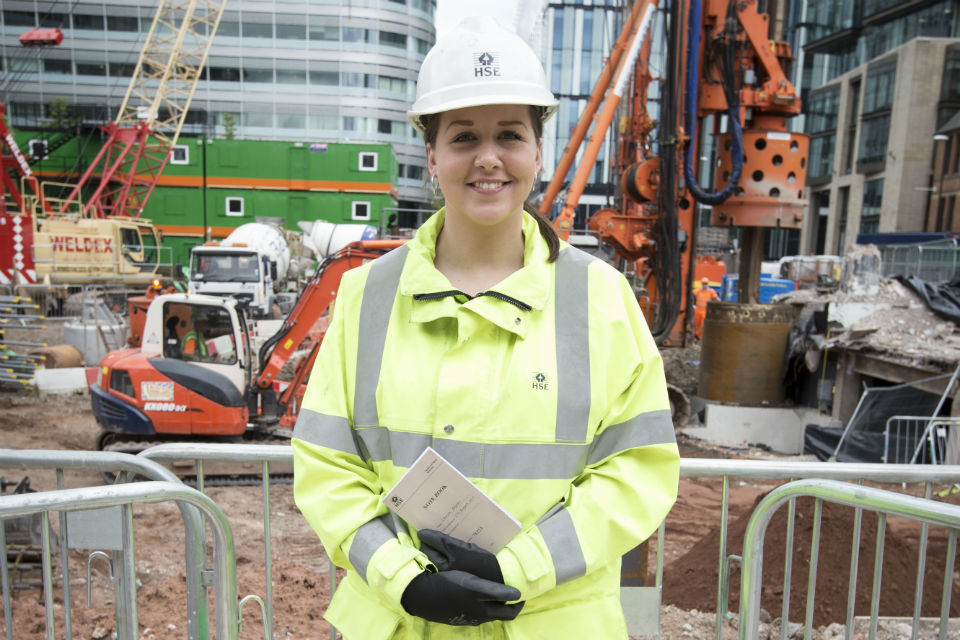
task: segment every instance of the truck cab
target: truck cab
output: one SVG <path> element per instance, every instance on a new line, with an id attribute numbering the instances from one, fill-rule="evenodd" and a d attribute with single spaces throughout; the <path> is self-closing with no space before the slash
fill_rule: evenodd
<path id="1" fill-rule="evenodd" d="M 277 265 L 256 249 L 252 248 L 232 246 L 199 246 L 191 250 L 188 292 L 209 295 L 234 297 L 241 306 L 249 309 L 254 316 L 268 316 L 273 308 Z"/>
<path id="2" fill-rule="evenodd" d="M 103 431 L 101 449 L 116 441 L 154 438 L 167 435 L 240 436 L 246 429 L 248 412 L 245 394 L 250 381 L 252 358 L 248 332 L 243 313 L 238 312 L 237 301 L 231 298 L 184 294 L 165 294 L 154 299 L 147 312 L 140 347 L 111 352 L 102 360 L 97 383 L 91 389 L 93 412 Z"/>
<path id="3" fill-rule="evenodd" d="M 162 251 L 158 230 L 147 220 L 119 218 L 46 217 L 34 219 L 32 258 L 38 282 L 44 279 L 54 283 L 89 283 L 122 281 L 129 284 L 148 284 L 156 277 L 160 267 L 164 265 L 160 255 Z"/>

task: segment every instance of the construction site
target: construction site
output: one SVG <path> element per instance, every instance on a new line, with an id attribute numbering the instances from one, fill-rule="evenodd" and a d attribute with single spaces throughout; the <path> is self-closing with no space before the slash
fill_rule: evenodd
<path id="1" fill-rule="evenodd" d="M 940 3 L 867 3 L 850 24 L 821 16 L 819 2 L 679 0 L 606 2 L 615 27 L 574 108 L 559 107 L 569 127 L 529 201 L 563 241 L 624 273 L 663 360 L 680 463 L 679 497 L 656 534 L 621 558 L 621 603 L 629 639 L 960 639 L 960 570 L 956 566 L 960 507 L 960 299 L 960 215 L 954 216 L 960 158 L 960 67 L 960 23 L 947 34 L 926 31 Z M 244 110 L 238 137 L 232 120 L 206 113 L 230 78 L 222 51 L 266 35 L 228 0 L 159 0 L 135 9 L 96 2 L 98 20 L 50 2 L 3 0 L 0 141 L 0 517 L 2 624 L 6 639 L 314 639 L 343 637 L 323 617 L 346 571 L 335 566 L 294 501 L 292 436 L 343 275 L 407 245 L 443 199 L 429 193 L 417 157 L 382 118 L 378 139 L 342 134 L 266 139 Z M 22 98 L 54 68 L 64 41 L 95 29 L 136 32 L 136 63 L 115 74 L 109 55 L 102 76 L 127 90 L 117 110 L 101 123 L 84 116 L 61 128 L 50 105 L 32 127 Z M 395 47 L 377 13 L 396 0 L 371 0 L 356 7 L 290 8 L 278 0 L 269 38 L 352 43 L 359 25 L 379 35 L 358 45 Z M 914 15 L 915 39 L 903 38 L 862 66 L 864 98 L 854 68 L 834 68 L 823 86 L 800 92 L 804 55 L 839 54 L 852 29 L 877 34 L 884 22 Z M 906 81 L 878 89 L 894 72 L 917 76 L 935 55 L 942 62 L 943 96 L 918 99 Z M 583 7 L 520 1 L 517 16 L 577 16 L 576 42 L 585 43 Z M 402 2 L 415 24 L 431 24 L 437 1 Z M 791 48 L 792 20 L 802 14 L 813 36 Z M 330 81 L 319 66 L 302 68 L 304 85 Z M 870 145 L 883 118 L 891 137 L 880 153 Z M 364 87 L 393 92 L 393 85 L 375 77 Z M 429 43 L 409 36 L 420 62 Z M 912 139 L 895 117 L 911 112 Z M 862 131 L 842 119 L 852 108 Z"/>

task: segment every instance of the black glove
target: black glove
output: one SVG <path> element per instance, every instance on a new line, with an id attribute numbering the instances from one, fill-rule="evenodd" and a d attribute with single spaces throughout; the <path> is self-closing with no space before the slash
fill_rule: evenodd
<path id="1" fill-rule="evenodd" d="M 495 555 L 471 543 L 465 542 L 436 530 L 425 529 L 417 532 L 422 544 L 421 549 L 441 572 L 454 570 L 467 572 L 493 582 L 503 584 L 503 575 L 497 559 Z"/>
<path id="2" fill-rule="evenodd" d="M 424 572 L 414 578 L 406 588 L 401 599 L 402 607 L 410 614 L 433 622 L 461 626 L 474 626 L 494 620 L 513 620 L 519 614 L 524 602 L 506 605 L 506 601 L 519 599 L 520 591 L 506 585 L 495 583 L 461 571 L 447 571 L 439 573 Z"/>

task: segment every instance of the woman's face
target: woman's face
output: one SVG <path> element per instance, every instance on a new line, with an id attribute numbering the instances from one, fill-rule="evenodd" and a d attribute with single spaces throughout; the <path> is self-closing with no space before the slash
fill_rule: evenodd
<path id="1" fill-rule="evenodd" d="M 441 113 L 435 144 L 427 144 L 428 169 L 431 175 L 437 175 L 446 204 L 446 214 L 481 227 L 493 226 L 520 215 L 524 201 L 530 192 L 541 166 L 540 142 L 535 138 L 529 106 L 524 105 L 484 105 Z"/>

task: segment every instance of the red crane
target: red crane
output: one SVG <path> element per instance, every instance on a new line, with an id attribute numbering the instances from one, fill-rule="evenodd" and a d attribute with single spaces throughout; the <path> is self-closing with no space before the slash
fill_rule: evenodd
<path id="1" fill-rule="evenodd" d="M 161 0 L 116 120 L 102 128 L 108 135 L 107 141 L 60 208 L 60 213 L 78 213 L 95 217 L 122 216 L 139 217 L 169 159 L 170 151 L 176 143 L 227 0 Z M 81 194 L 99 178 L 99 182 L 85 205 L 81 201 Z"/>

